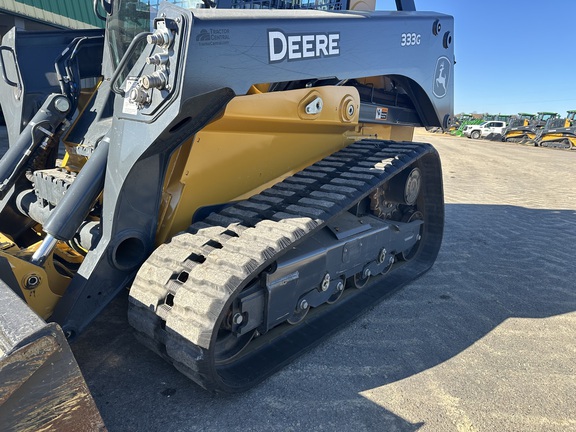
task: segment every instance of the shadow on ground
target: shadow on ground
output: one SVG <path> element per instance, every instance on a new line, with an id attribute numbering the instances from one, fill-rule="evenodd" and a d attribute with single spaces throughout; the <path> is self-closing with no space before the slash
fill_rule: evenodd
<path id="1" fill-rule="evenodd" d="M 453 204 L 446 206 L 446 227 L 443 245 L 437 261 L 432 270 L 371 310 L 321 345 L 251 391 L 235 396 L 213 396 L 200 389 L 134 340 L 125 315 L 127 300 L 124 293 L 109 307 L 73 345 L 74 352 L 110 431 L 223 431 L 299 431 L 303 430 L 412 431 L 419 429 L 424 423 L 412 423 L 363 397 L 361 392 L 383 386 L 426 371 L 460 354 L 510 317 L 544 318 L 576 311 L 576 266 L 571 265 L 576 243 L 576 210 L 537 210 L 510 206 Z"/>

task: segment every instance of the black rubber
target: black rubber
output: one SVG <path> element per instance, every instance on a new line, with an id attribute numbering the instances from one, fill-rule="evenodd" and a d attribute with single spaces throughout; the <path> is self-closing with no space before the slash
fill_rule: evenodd
<path id="1" fill-rule="evenodd" d="M 434 148 L 427 144 L 373 140 L 362 140 L 316 163 L 246 201 L 237 203 L 192 225 L 188 231 L 178 235 L 155 251 L 139 271 L 130 293 L 129 321 L 136 330 L 140 340 L 201 386 L 211 391 L 226 392 L 243 391 L 257 384 L 395 290 L 426 272 L 435 261 L 442 240 L 444 209 L 440 159 Z M 238 356 L 221 362 L 217 357 L 216 342 L 220 326 L 232 301 L 251 282 L 287 250 L 320 229 L 333 217 L 347 210 L 403 170 L 418 167 L 422 173 L 422 188 L 416 205 L 424 216 L 424 227 L 418 251 L 411 260 L 395 264 L 389 273 L 372 279 L 364 289 L 347 289 L 337 303 L 312 309 L 298 325 L 283 324 L 252 340 Z"/>

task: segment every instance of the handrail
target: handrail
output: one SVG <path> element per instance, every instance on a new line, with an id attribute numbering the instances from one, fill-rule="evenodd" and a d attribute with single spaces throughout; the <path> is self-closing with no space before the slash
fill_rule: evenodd
<path id="1" fill-rule="evenodd" d="M 125 93 L 123 89 L 117 87 L 116 82 L 121 74 L 133 53 L 137 44 L 148 36 L 152 34 L 151 32 L 142 32 L 135 36 L 118 65 L 111 78 L 111 90 L 115 93 L 120 95 L 124 98 Z"/>
<path id="2" fill-rule="evenodd" d="M 22 94 L 22 80 L 20 71 L 16 59 L 16 55 L 14 51 L 11 47 L 5 46 L 0 46 L 0 70 L 2 77 L 3 81 L 9 86 L 17 88 L 17 92 L 15 96 L 18 101 Z M 4 51 L 9 52 L 12 56 L 17 76 L 17 82 L 10 80 L 7 75 L 6 67 L 2 53 Z"/>

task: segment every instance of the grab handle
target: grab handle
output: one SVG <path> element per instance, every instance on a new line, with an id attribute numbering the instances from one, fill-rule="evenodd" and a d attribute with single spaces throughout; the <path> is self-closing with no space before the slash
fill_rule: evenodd
<path id="1" fill-rule="evenodd" d="M 22 94 L 22 81 L 20 72 L 16 58 L 15 52 L 12 48 L 5 46 L 0 46 L 0 71 L 3 81 L 8 85 L 16 88 L 17 90 L 15 94 L 16 99 L 19 100 Z M 17 78 L 17 82 L 10 80 L 7 75 L 6 66 L 4 59 L 3 52 L 7 52 L 11 54 L 14 65 L 16 70 Z"/>

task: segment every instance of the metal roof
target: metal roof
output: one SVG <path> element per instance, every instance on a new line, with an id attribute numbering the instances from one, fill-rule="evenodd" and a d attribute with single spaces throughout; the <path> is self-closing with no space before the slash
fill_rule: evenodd
<path id="1" fill-rule="evenodd" d="M 61 27 L 77 29 L 84 28 L 104 28 L 104 22 L 98 19 L 93 13 L 93 0 L 0 0 L 0 11 L 21 16 L 41 22 Z"/>

